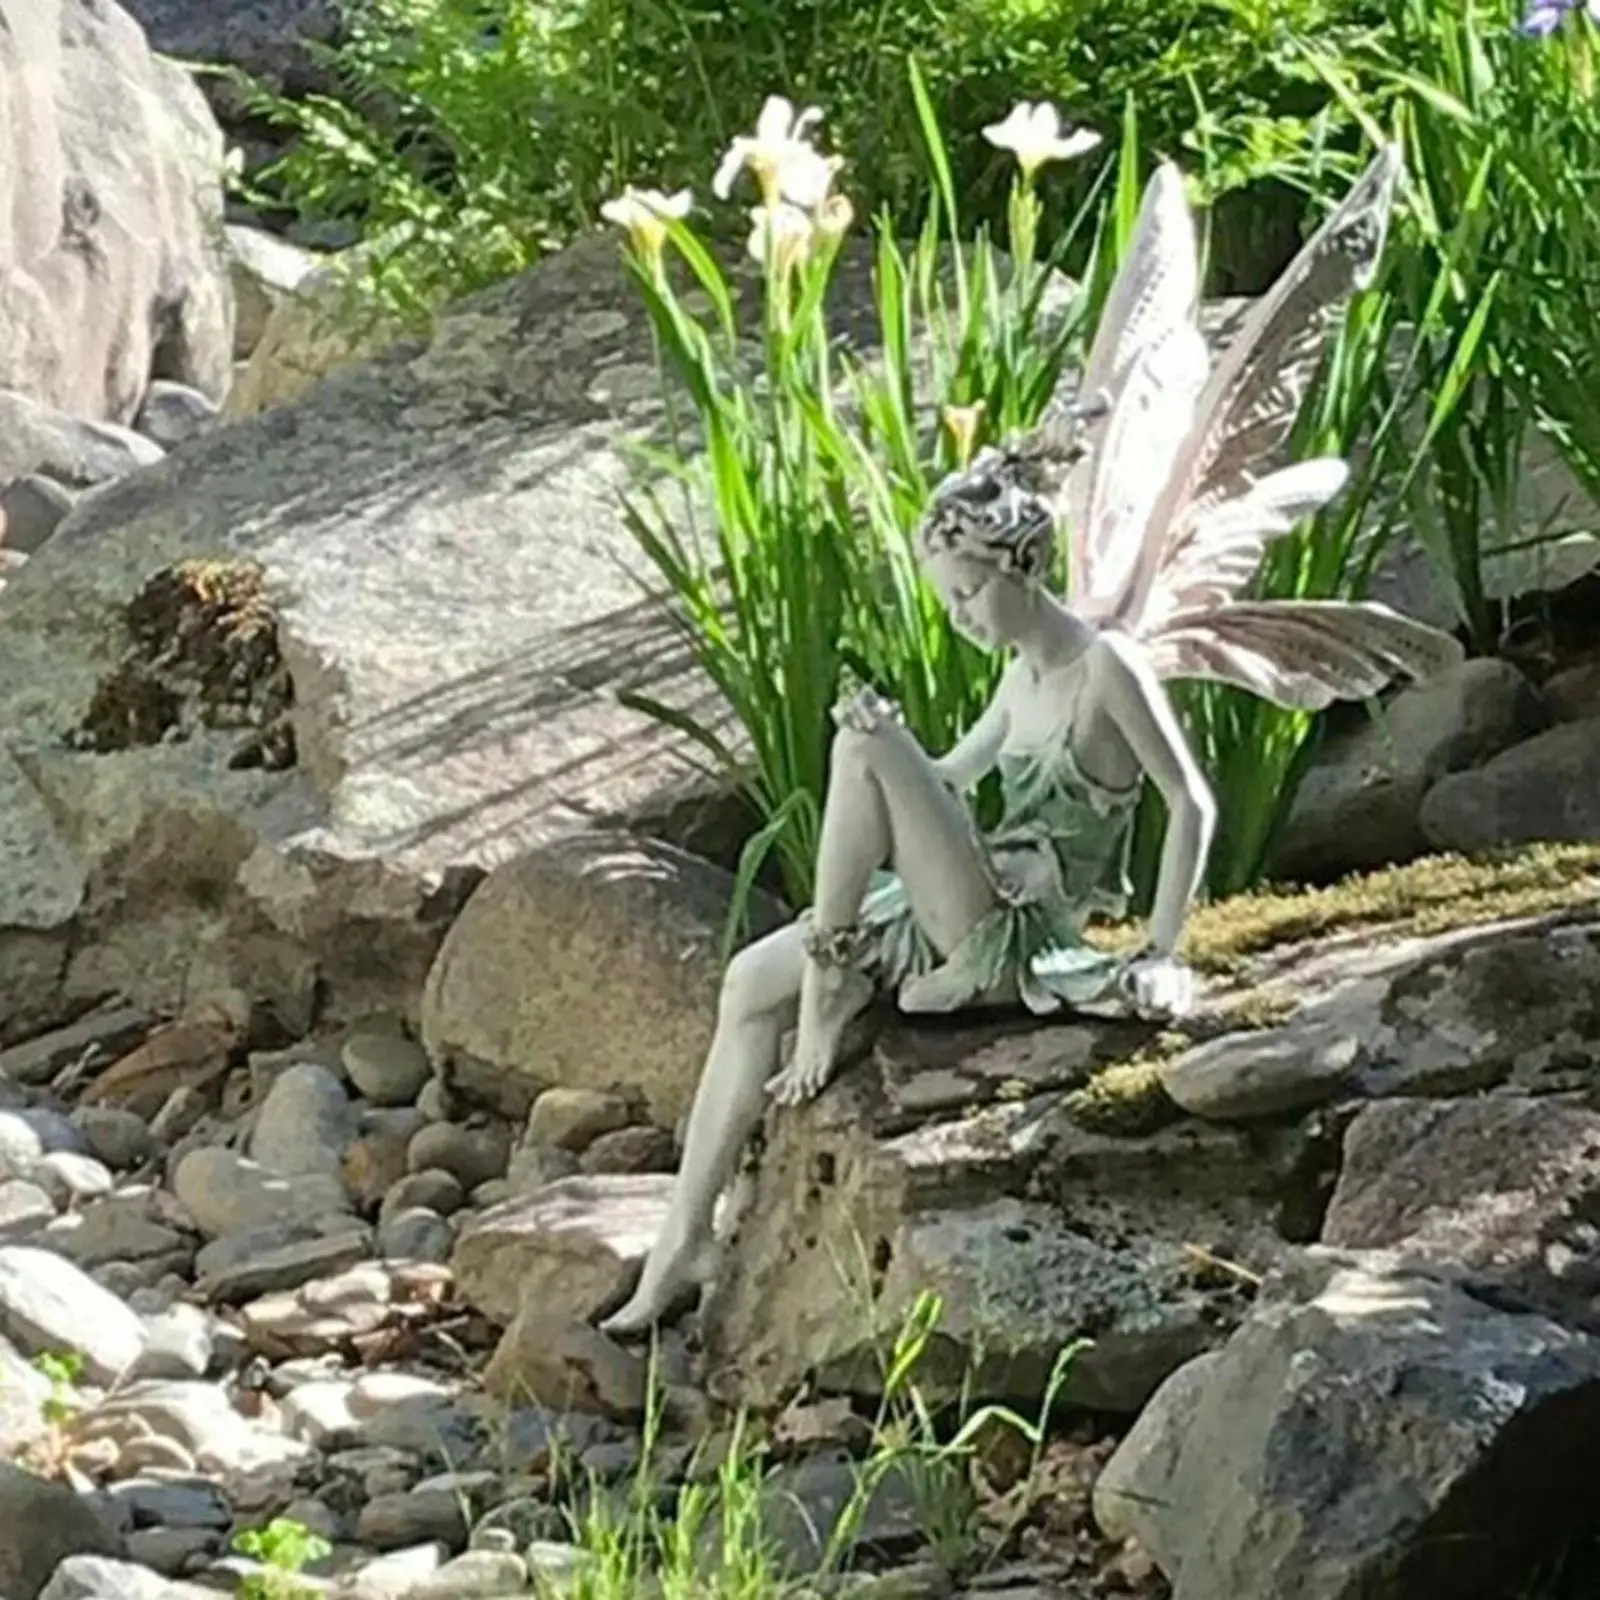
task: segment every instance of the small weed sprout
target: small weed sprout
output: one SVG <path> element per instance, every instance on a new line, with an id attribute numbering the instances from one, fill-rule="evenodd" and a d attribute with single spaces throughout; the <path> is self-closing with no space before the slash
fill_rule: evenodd
<path id="1" fill-rule="evenodd" d="M 69 1459 L 77 1441 L 75 1426 L 82 1407 L 74 1387 L 83 1374 L 83 1357 L 76 1351 L 44 1351 L 36 1355 L 29 1364 L 51 1384 L 50 1392 L 40 1401 L 39 1414 L 44 1426 L 42 1433 L 21 1447 L 15 1458 L 16 1464 L 41 1476 L 52 1478 L 69 1476 Z"/>
<path id="2" fill-rule="evenodd" d="M 237 1591 L 240 1600 L 302 1600 L 315 1592 L 309 1586 L 296 1580 L 307 1565 L 328 1555 L 332 1547 L 327 1540 L 294 1519 L 278 1517 L 259 1529 L 241 1531 L 233 1540 L 234 1551 L 262 1563 L 263 1570 L 243 1577 Z"/>
<path id="3" fill-rule="evenodd" d="M 41 1414 L 52 1428 L 66 1429 L 81 1409 L 74 1387 L 82 1376 L 84 1363 L 80 1353 L 73 1351 L 44 1351 L 35 1357 L 32 1364 L 52 1385 L 51 1393 L 42 1401 Z"/>

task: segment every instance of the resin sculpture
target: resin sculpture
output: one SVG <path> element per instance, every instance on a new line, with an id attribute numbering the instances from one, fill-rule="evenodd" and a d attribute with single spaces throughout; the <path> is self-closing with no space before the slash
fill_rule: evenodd
<path id="1" fill-rule="evenodd" d="M 1237 601 L 1268 544 L 1336 496 L 1347 476 L 1340 459 L 1282 460 L 1304 391 L 1343 303 L 1369 281 L 1382 248 L 1400 158 L 1386 148 L 1259 303 L 1214 365 L 1199 330 L 1196 238 L 1177 170 L 1155 172 L 1082 373 L 1027 437 L 983 451 L 938 487 L 918 533 L 926 574 L 963 634 L 1012 657 L 990 706 L 949 753 L 929 755 L 870 690 L 840 705 L 811 906 L 791 924 L 743 949 L 730 963 L 667 1217 L 631 1300 L 604 1323 L 615 1334 L 646 1328 L 714 1268 L 714 1210 L 767 1103 L 796 1104 L 827 1084 L 846 1025 L 883 991 L 914 1014 L 1017 1001 L 1031 1009 L 1179 1016 L 1192 1002 L 1192 980 L 1177 951 L 1213 833 L 1214 804 L 1164 689 L 1165 680 L 1211 677 L 1296 709 L 1371 695 L 1398 676 L 1427 677 L 1462 654 L 1452 638 L 1374 603 Z M 1084 942 L 1087 918 L 1121 910 L 1130 826 L 1146 778 L 1162 793 L 1169 820 L 1143 946 L 1117 955 Z M 998 767 L 1005 813 L 995 829 L 981 833 L 965 798 L 978 779 Z M 1068 596 L 1049 587 L 1058 537 L 1067 541 Z"/>

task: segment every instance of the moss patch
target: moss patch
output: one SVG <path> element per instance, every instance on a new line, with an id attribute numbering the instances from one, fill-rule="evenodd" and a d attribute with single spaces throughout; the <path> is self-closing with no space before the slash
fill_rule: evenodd
<path id="1" fill-rule="evenodd" d="M 231 760 L 234 767 L 292 768 L 296 758 L 291 718 L 292 685 L 279 648 L 277 618 L 265 596 L 263 571 L 257 563 L 194 560 L 154 573 L 129 603 L 124 614 L 125 638 L 119 661 L 97 687 L 83 721 L 70 742 L 76 747 L 106 753 L 191 737 L 198 729 L 247 730 L 251 735 Z"/>
<path id="2" fill-rule="evenodd" d="M 1127 1061 L 1115 1063 L 1098 1070 L 1082 1087 L 1067 1094 L 1062 1106 L 1075 1123 L 1092 1131 L 1131 1138 L 1152 1134 L 1186 1116 L 1180 1107 L 1167 1095 L 1160 1078 L 1163 1064 L 1191 1043 L 1185 1035 L 1166 1035 L 1152 1050 Z"/>
<path id="3" fill-rule="evenodd" d="M 1194 907 L 1187 924 L 1183 952 L 1196 970 L 1214 974 L 1234 974 L 1250 956 L 1275 948 L 1364 929 L 1380 929 L 1396 935 L 1415 936 L 1600 904 L 1600 843 L 1547 844 L 1475 856 L 1443 855 L 1424 857 L 1403 865 L 1357 875 L 1317 889 L 1263 889 Z M 1095 943 L 1118 949 L 1141 936 L 1140 930 L 1121 925 L 1096 931 Z"/>
<path id="4" fill-rule="evenodd" d="M 1246 989 L 1237 996 L 1220 1004 L 1213 1015 L 1214 1031 L 1259 1031 L 1279 1026 L 1289 1021 L 1300 1008 L 1301 1000 L 1285 988 L 1264 988 Z"/>

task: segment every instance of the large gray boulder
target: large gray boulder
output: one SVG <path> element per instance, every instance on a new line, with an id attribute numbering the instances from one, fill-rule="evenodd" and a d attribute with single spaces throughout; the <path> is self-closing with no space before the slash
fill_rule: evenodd
<path id="1" fill-rule="evenodd" d="M 497 864 L 600 825 L 668 818 L 688 831 L 711 789 L 689 742 L 617 701 L 621 685 L 716 709 L 637 581 L 640 559 L 616 503 L 627 474 L 623 443 L 656 417 L 647 327 L 621 269 L 617 239 L 601 235 L 444 315 L 435 331 L 322 383 L 294 404 L 191 441 L 180 453 L 82 503 L 0 596 L 0 1038 L 56 1017 L 92 995 L 120 991 L 158 1009 L 233 985 L 286 1016 L 303 1015 L 314 993 L 335 1017 L 391 1008 L 412 1015 L 437 944 L 471 888 Z"/>
<path id="2" fill-rule="evenodd" d="M 1096 1517 L 1108 1535 L 1135 1538 L 1169 1576 L 1174 1600 L 1281 1600 L 1404 1600 L 1423 1595 L 1488 1600 L 1521 1593 L 1532 1571 L 1593 1526 L 1587 1483 L 1600 1460 L 1600 1341 L 1539 1316 L 1509 1314 L 1430 1274 L 1406 1271 L 1386 1255 L 1317 1252 L 1272 1278 L 1250 1315 L 1222 1350 L 1180 1370 L 1159 1391 L 1102 1473 L 1093 1497 Z"/>
<path id="3" fill-rule="evenodd" d="M 892 1029 L 809 1106 L 769 1116 L 761 1161 L 730 1207 L 727 1247 L 701 1314 L 709 1386 L 726 1402 L 776 1408 L 799 1391 L 872 1394 L 881 1388 L 896 1343 L 936 1300 L 939 1317 L 913 1378 L 925 1395 L 1041 1401 L 1065 1352 L 1085 1337 L 1094 1341 L 1066 1367 L 1062 1402 L 1120 1414 L 1135 1412 L 1173 1368 L 1223 1339 L 1243 1310 L 1242 1279 L 1197 1271 L 1196 1247 L 1260 1268 L 1282 1247 L 1273 1226 L 1284 1197 L 1284 1172 L 1263 1145 L 1240 1131 L 1172 1121 L 1152 1072 L 1122 1071 L 1087 1095 L 1063 1094 L 1140 1042 L 1140 1030 L 1067 1021 L 1047 1028 L 1012 1021 L 946 1034 L 931 1028 Z"/>
<path id="4" fill-rule="evenodd" d="M 1340 1248 L 1393 1249 L 1413 1265 L 1456 1272 L 1503 1306 L 1538 1310 L 1590 1333 L 1600 1332 L 1600 1242 L 1592 1220 L 1600 1209 L 1600 1117 L 1582 1094 L 1551 1096 L 1488 1095 L 1455 1100 L 1404 1098 L 1370 1104 L 1357 1113 L 1344 1134 L 1340 1172 L 1320 1234 L 1323 1242 Z"/>
<path id="5" fill-rule="evenodd" d="M 0 237 L 0 389 L 10 389 L 77 417 L 131 423 L 152 376 L 182 381 L 220 403 L 232 374 L 232 294 L 221 234 L 223 139 L 203 96 L 182 68 L 152 53 L 142 29 L 114 0 L 0 0 Z"/>
<path id="6" fill-rule="evenodd" d="M 1414 938 L 1359 936 L 1329 941 L 1307 953 L 1300 970 L 1298 1002 L 1286 1019 L 1249 1032 L 1229 1031 L 1172 1056 L 1160 1069 L 1165 1090 L 1185 1111 L 1217 1121 L 1246 1121 L 1304 1111 L 1348 1095 L 1470 1094 L 1504 1085 L 1527 1093 L 1582 1086 L 1600 1036 L 1592 995 L 1600 976 L 1600 921 L 1580 910 L 1458 928 Z"/>
<path id="7" fill-rule="evenodd" d="M 1372 717 L 1348 707 L 1343 726 L 1329 735 L 1298 787 L 1271 857 L 1273 874 L 1292 879 L 1319 881 L 1414 858 L 1428 847 L 1420 816 L 1427 793 L 1444 775 L 1475 767 L 1543 725 L 1535 691 L 1512 664 L 1495 658 L 1472 658 L 1428 681 L 1398 689 Z"/>
<path id="8" fill-rule="evenodd" d="M 735 901 L 733 877 L 721 868 L 669 845 L 602 834 L 580 836 L 500 865 L 478 888 L 450 929 L 429 974 L 421 1005 L 421 1034 L 431 1056 L 470 1090 L 488 1077 L 502 1082 L 501 1109 L 516 1115 L 542 1086 L 640 1095 L 658 1125 L 671 1130 L 687 1112 L 714 1029 L 722 970 L 719 949 Z M 778 921 L 779 909 L 758 893 L 748 911 L 757 933 Z M 604 1027 L 596 1027 L 596 996 L 609 994 Z"/>

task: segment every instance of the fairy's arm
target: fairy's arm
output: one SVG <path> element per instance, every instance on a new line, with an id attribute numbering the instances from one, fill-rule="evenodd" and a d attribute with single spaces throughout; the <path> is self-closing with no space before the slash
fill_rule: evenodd
<path id="1" fill-rule="evenodd" d="M 1211 791 L 1189 747 L 1164 688 L 1138 642 L 1109 629 L 1092 645 L 1089 660 L 1096 698 L 1166 802 L 1168 820 L 1149 925 L 1150 951 L 1161 958 L 1174 956 L 1190 906 L 1200 886 L 1215 827 L 1216 810 Z"/>
<path id="2" fill-rule="evenodd" d="M 979 718 L 948 752 L 934 762 L 935 768 L 946 783 L 959 793 L 966 793 L 993 768 L 1004 746 L 1010 719 L 1006 704 L 1006 679 L 1001 684 Z"/>

